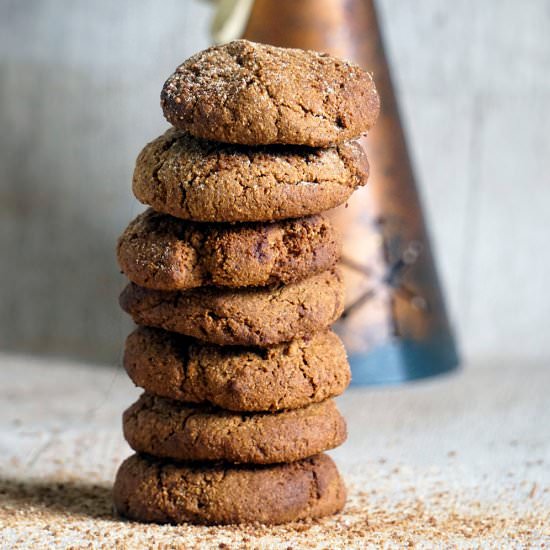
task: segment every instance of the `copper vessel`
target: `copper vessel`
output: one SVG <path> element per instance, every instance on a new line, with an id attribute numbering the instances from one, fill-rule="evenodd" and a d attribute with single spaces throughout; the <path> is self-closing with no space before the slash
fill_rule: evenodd
<path id="1" fill-rule="evenodd" d="M 458 363 L 457 351 L 447 316 L 410 160 L 374 5 L 373 0 L 254 0 L 243 37 L 251 40 L 275 45 L 324 51 L 355 62 L 372 72 L 381 97 L 382 109 L 377 125 L 362 142 L 371 164 L 371 175 L 367 186 L 357 191 L 347 205 L 330 212 L 344 235 L 343 263 L 348 291 L 346 311 L 337 328 L 347 347 L 355 383 L 366 384 L 395 382 L 438 374 L 455 368 Z"/>

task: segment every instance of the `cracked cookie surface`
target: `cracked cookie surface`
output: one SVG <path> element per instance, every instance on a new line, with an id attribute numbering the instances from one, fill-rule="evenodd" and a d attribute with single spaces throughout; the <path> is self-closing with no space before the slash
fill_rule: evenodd
<path id="1" fill-rule="evenodd" d="M 345 293 L 341 273 L 335 268 L 293 284 L 258 288 L 230 289 L 207 287 L 185 291 L 163 291 L 147 289 L 131 283 L 123 291 L 120 297 L 120 304 L 123 310 L 130 314 L 137 324 L 155 327 L 194 337 L 200 340 L 222 345 L 268 346 L 304 337 L 325 329 L 338 319 L 344 308 Z"/>
<path id="2" fill-rule="evenodd" d="M 249 467 L 245 466 L 211 465 L 173 463 L 137 455 L 132 455 L 122 463 L 117 473 L 113 491 L 115 506 L 118 512 L 127 518 L 139 521 L 161 523 L 236 524 L 243 523 L 255 523 L 276 524 L 334 514 L 343 508 L 346 495 L 345 487 L 332 459 L 326 455 L 322 454 L 290 464 Z"/>
<path id="3" fill-rule="evenodd" d="M 358 137 L 373 126 L 379 113 L 380 103 L 372 76 L 357 65 L 317 52 L 275 47 L 242 40 L 237 40 L 224 45 L 212 47 L 193 56 L 178 67 L 165 83 L 161 95 L 161 105 L 166 119 L 176 127 L 187 131 L 195 136 L 216 141 L 252 145 L 282 143 L 324 147 Z"/>
<path id="4" fill-rule="evenodd" d="M 294 282 L 333 267 L 340 255 L 341 246 L 339 235 L 327 218 L 319 215 L 310 217 L 267 224 L 204 224 L 182 221 L 167 215 L 160 214 L 149 209 L 131 222 L 118 241 L 117 252 L 118 263 L 125 275 L 133 282 L 144 287 L 161 290 L 189 289 L 208 285 L 234 287 L 257 286 Z"/>
<path id="5" fill-rule="evenodd" d="M 300 339 L 266 348 L 225 347 L 202 343 L 196 340 L 159 329 L 140 327 L 127 337 L 123 362 L 125 369 L 135 384 L 152 394 L 190 403 L 210 403 L 221 408 L 234 411 L 269 411 L 298 408 L 339 395 L 345 390 L 350 380 L 350 370 L 343 345 L 337 335 L 329 331 L 316 333 L 306 339 Z"/>
<path id="6" fill-rule="evenodd" d="M 291 146 L 275 146 L 254 148 L 216 143 L 197 139 L 183 132 L 171 129 L 144 147 L 137 159 L 132 184 L 134 194 L 139 201 L 152 207 L 157 211 L 187 220 L 225 222 L 267 221 L 305 216 L 322 212 L 344 203 L 356 188 L 366 183 L 369 170 L 365 153 L 357 142 L 349 142 L 326 149 Z"/>
<path id="7" fill-rule="evenodd" d="M 267 464 L 296 461 L 333 448 L 343 443 L 346 438 L 346 423 L 331 399 L 298 409 L 260 413 L 239 413 L 211 407 L 187 404 L 145 393 L 123 413 L 124 436 L 129 444 L 135 451 L 157 457 L 183 461 L 221 461 L 233 463 Z"/>

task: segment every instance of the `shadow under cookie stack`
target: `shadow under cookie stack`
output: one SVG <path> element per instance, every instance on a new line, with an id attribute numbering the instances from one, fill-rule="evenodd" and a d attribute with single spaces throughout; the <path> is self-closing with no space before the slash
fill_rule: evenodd
<path id="1" fill-rule="evenodd" d="M 346 389 L 351 377 L 343 345 L 330 328 L 344 310 L 344 289 L 337 267 L 341 247 L 336 232 L 322 212 L 344 203 L 356 187 L 365 183 L 369 169 L 363 151 L 353 139 L 368 131 L 378 116 L 379 101 L 371 76 L 358 67 L 323 54 L 265 46 L 241 40 L 200 52 L 182 64 L 165 84 L 160 98 L 165 117 L 174 127 L 145 147 L 138 157 L 133 182 L 134 195 L 151 208 L 132 221 L 118 242 L 118 264 L 131 281 L 121 295 L 121 306 L 139 326 L 127 339 L 123 363 L 130 377 L 145 393 L 123 414 L 124 436 L 136 452 L 119 467 L 114 488 L 115 507 L 123 516 L 140 521 L 219 524 L 257 522 L 273 524 L 337 513 L 345 503 L 345 488 L 333 461 L 323 452 L 341 444 L 346 438 L 346 426 L 332 399 Z"/>

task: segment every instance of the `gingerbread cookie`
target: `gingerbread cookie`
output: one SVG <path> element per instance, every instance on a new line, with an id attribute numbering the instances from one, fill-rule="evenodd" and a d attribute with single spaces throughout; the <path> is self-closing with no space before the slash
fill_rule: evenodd
<path id="1" fill-rule="evenodd" d="M 146 289 L 130 283 L 121 294 L 120 301 L 121 307 L 132 316 L 135 322 L 142 325 L 156 327 L 194 337 L 207 342 L 223 345 L 267 346 L 304 337 L 327 328 L 341 315 L 344 305 L 344 288 L 341 275 L 338 270 L 329 270 L 296 283 L 282 286 L 238 290 L 208 287 L 186 291 L 162 291 Z"/>
<path id="2" fill-rule="evenodd" d="M 131 447 L 137 452 L 159 457 L 185 461 L 215 461 L 220 460 L 231 463 L 243 463 L 266 464 L 296 461 L 336 447 L 346 440 L 346 424 L 332 400 L 314 403 L 303 408 L 277 412 L 255 413 L 239 413 L 211 407 L 187 404 L 144 393 L 137 401 L 124 412 L 123 419 L 124 436 Z"/>
<path id="3" fill-rule="evenodd" d="M 324 147 L 357 137 L 366 132 L 375 124 L 379 111 L 379 98 L 371 75 L 356 65 L 321 53 L 263 45 L 243 40 L 238 40 L 202 51 L 185 61 L 165 83 L 161 95 L 161 104 L 166 119 L 176 127 L 199 137 L 223 142 L 253 145 L 278 143 L 295 144 Z"/>
<path id="4" fill-rule="evenodd" d="M 132 221 L 119 240 L 117 250 L 118 261 L 121 268 L 131 281 L 143 287 L 161 290 L 181 290 L 210 285 L 234 287 L 257 286 L 294 282 L 333 267 L 340 255 L 340 241 L 337 233 L 327 218 L 319 215 L 310 217 L 267 224 L 250 224 L 228 225 L 185 222 L 149 209 Z"/>
<path id="5" fill-rule="evenodd" d="M 171 129 L 147 145 L 138 156 L 133 178 L 133 191 L 137 199 L 159 211 L 187 220 L 217 222 L 268 221 L 305 216 L 322 212 L 344 203 L 358 186 L 365 185 L 368 175 L 368 161 L 359 143 L 352 142 L 326 149 L 314 149 L 307 147 L 277 146 L 253 148 L 223 144 L 196 139 L 184 133 Z"/>
<path id="6" fill-rule="evenodd" d="M 322 454 L 293 463 L 264 466 L 238 466 L 173 463 L 137 455 L 133 455 L 124 461 L 118 470 L 113 491 L 115 506 L 119 513 L 135 521 L 162 523 L 234 524 L 258 522 L 268 524 L 276 524 L 334 514 L 343 508 L 346 495 L 344 484 L 333 462 L 328 456 Z"/>
<path id="7" fill-rule="evenodd" d="M 123 363 L 127 372 L 134 383 L 152 394 L 190 403 L 209 403 L 224 409 L 236 411 L 272 411 L 298 408 L 339 395 L 345 390 L 350 380 L 350 371 L 344 348 L 339 338 L 333 332 L 325 331 L 313 334 L 310 338 L 299 339 L 267 348 L 224 347 L 202 343 L 194 339 L 157 329 L 140 327 L 127 337 Z"/>

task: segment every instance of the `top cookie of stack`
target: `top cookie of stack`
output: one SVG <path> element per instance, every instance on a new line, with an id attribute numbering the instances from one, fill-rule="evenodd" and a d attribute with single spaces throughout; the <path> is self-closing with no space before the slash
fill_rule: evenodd
<path id="1" fill-rule="evenodd" d="M 369 130 L 378 117 L 379 99 L 371 75 L 357 66 L 317 52 L 279 48 L 238 40 L 222 46 L 207 49 L 184 62 L 166 82 L 161 95 L 161 103 L 166 119 L 175 127 L 148 145 L 139 156 L 133 182 L 133 189 L 137 199 L 159 211 L 187 220 L 225 222 L 266 221 L 300 217 L 318 213 L 344 203 L 356 188 L 364 183 L 368 175 L 368 165 L 362 149 L 353 140 Z M 261 146 L 252 148 L 243 145 Z"/>
<path id="2" fill-rule="evenodd" d="M 196 137 L 229 143 L 260 145 L 279 143 L 326 147 L 352 139 L 369 130 L 378 118 L 379 98 L 371 75 L 357 66 L 321 53 L 276 47 L 239 40 L 222 46 L 208 49 L 193 56 L 181 65 L 165 84 L 161 96 L 161 104 L 166 118 L 174 127 L 187 131 Z"/>

